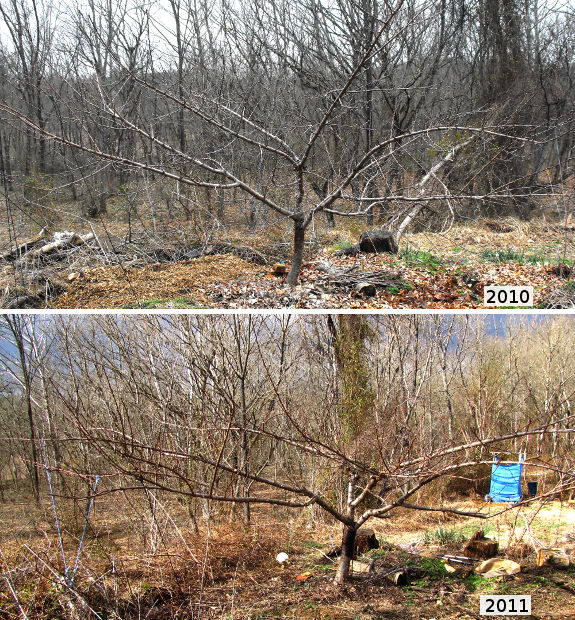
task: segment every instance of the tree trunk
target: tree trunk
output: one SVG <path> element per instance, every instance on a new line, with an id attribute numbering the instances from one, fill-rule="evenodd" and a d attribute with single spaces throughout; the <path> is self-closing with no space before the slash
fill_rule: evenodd
<path id="1" fill-rule="evenodd" d="M 357 527 L 354 520 L 356 506 L 354 501 L 355 487 L 358 477 L 357 473 L 352 471 L 350 475 L 348 486 L 347 509 L 348 524 L 344 525 L 340 558 L 335 579 L 335 584 L 344 584 L 349 578 L 350 564 L 353 559 Z M 352 527 L 349 523 L 353 523 Z"/>
<path id="2" fill-rule="evenodd" d="M 341 551 L 338 567 L 335 579 L 335 583 L 342 584 L 346 582 L 349 578 L 350 565 L 354 555 L 354 551 L 356 534 L 356 529 L 348 526 L 344 526 Z"/>
<path id="3" fill-rule="evenodd" d="M 303 260 L 303 256 L 305 236 L 305 230 L 302 219 L 294 219 L 294 246 L 292 264 L 286 280 L 286 283 L 291 286 L 297 285 L 298 280 Z"/>
<path id="4" fill-rule="evenodd" d="M 7 316 L 5 320 L 13 336 L 19 355 L 20 367 L 22 374 L 22 382 L 25 394 L 30 433 L 30 440 L 32 455 L 32 462 L 30 470 L 32 486 L 36 503 L 40 506 L 40 488 L 38 467 L 39 467 L 38 455 L 36 441 L 37 434 L 32 403 L 32 378 L 30 374 L 30 361 L 26 350 L 25 339 L 25 323 L 26 319 L 17 315 L 13 317 Z"/>
<path id="5" fill-rule="evenodd" d="M 10 152 L 10 134 L 8 134 L 3 138 L 4 134 L 0 134 L 0 157 L 2 180 L 7 190 L 12 190 Z"/>
<path id="6" fill-rule="evenodd" d="M 218 196 L 217 217 L 221 220 L 223 220 L 224 214 L 224 192 L 223 188 L 220 188 L 219 191 Z"/>

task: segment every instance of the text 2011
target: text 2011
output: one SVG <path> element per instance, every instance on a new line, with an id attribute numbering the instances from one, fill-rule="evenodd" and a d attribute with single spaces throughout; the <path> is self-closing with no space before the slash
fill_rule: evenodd
<path id="1" fill-rule="evenodd" d="M 527 595 L 480 595 L 480 615 L 531 615 L 531 596 Z"/>

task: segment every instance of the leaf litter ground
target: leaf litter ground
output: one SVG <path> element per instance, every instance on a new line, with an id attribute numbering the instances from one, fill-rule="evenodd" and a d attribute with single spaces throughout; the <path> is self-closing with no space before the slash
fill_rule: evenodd
<path id="1" fill-rule="evenodd" d="M 374 297 L 367 297 L 328 281 L 316 286 L 322 275 L 317 269 L 323 260 L 319 258 L 304 265 L 298 286 L 292 287 L 285 285 L 285 277 L 269 277 L 270 269 L 255 265 L 232 255 L 206 257 L 182 262 L 154 264 L 131 269 L 120 266 L 104 267 L 86 271 L 52 304 L 52 308 L 146 308 L 157 302 L 157 307 L 174 307 L 174 300 L 198 307 L 229 309 L 277 309 L 286 308 L 309 309 L 445 309 L 482 309 L 483 287 L 491 285 L 534 286 L 534 305 L 540 306 L 566 283 L 549 265 L 508 263 L 468 265 L 454 260 L 433 268 L 384 255 L 367 254 L 351 257 L 322 256 L 342 271 L 356 267 L 355 273 L 360 280 L 362 274 L 385 270 L 395 275 L 399 285 L 378 289 Z"/>
<path id="2" fill-rule="evenodd" d="M 335 251 L 357 240 L 358 230 L 314 231 L 298 285 L 292 288 L 285 284 L 285 277 L 270 277 L 271 259 L 268 266 L 260 265 L 233 254 L 218 254 L 187 260 L 154 263 L 149 260 L 125 260 L 119 264 L 110 264 L 114 260 L 90 257 L 83 258 L 79 249 L 74 269 L 80 275 L 73 282 L 66 279 L 72 269 L 54 263 L 45 267 L 46 278 L 57 282 L 58 294 L 50 297 L 46 307 L 57 309 L 198 309 L 354 309 L 358 310 L 401 309 L 483 309 L 483 287 L 491 285 L 534 286 L 534 307 L 573 307 L 575 296 L 571 273 L 558 271 L 557 264 L 573 265 L 573 227 L 547 224 L 543 221 L 526 223 L 508 218 L 504 220 L 478 222 L 469 226 L 457 226 L 444 233 L 420 233 L 405 235 L 399 255 L 359 254 L 355 256 L 337 256 Z M 351 271 L 356 281 L 378 273 L 386 273 L 386 286 L 377 286 L 374 296 L 364 296 L 337 278 L 328 278 L 322 268 L 328 260 L 332 271 Z M 226 240 L 232 244 L 248 244 L 271 257 L 280 245 L 284 256 L 289 252 L 289 243 L 271 244 L 265 234 L 252 234 L 248 239 L 239 229 Z M 9 288 L 11 275 L 7 265 L 1 286 Z"/>

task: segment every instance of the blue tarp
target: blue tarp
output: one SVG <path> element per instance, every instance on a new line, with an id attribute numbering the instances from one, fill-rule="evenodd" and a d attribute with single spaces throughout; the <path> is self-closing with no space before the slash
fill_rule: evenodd
<path id="1" fill-rule="evenodd" d="M 501 464 L 497 463 L 497 456 L 495 459 L 496 463 L 492 465 L 491 483 L 489 495 L 490 500 L 494 502 L 519 502 L 522 496 L 521 485 L 522 463 L 514 464 Z M 521 462 L 524 459 L 520 458 Z"/>

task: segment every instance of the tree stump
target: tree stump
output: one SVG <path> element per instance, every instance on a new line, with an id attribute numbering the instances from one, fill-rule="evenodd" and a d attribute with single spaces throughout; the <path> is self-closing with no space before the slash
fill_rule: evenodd
<path id="1" fill-rule="evenodd" d="M 377 230 L 372 231 L 367 231 L 361 234 L 359 241 L 360 251 L 368 253 L 379 253 L 384 252 L 397 254 L 398 250 L 398 247 L 391 231 Z"/>
<path id="2" fill-rule="evenodd" d="M 356 557 L 372 549 L 379 549 L 379 542 L 376 537 L 374 530 L 363 528 L 357 531 L 355 537 L 353 549 L 353 556 Z M 340 546 L 326 554 L 328 558 L 341 556 L 342 547 Z"/>
<path id="3" fill-rule="evenodd" d="M 376 287 L 372 284 L 368 282 L 360 282 L 355 286 L 355 290 L 360 294 L 366 297 L 372 297 L 376 295 Z"/>
<path id="4" fill-rule="evenodd" d="M 379 543 L 377 539 L 373 530 L 369 529 L 359 529 L 356 534 L 355 545 L 355 555 L 359 555 L 363 554 L 372 549 L 379 549 Z"/>
<path id="5" fill-rule="evenodd" d="M 483 531 L 479 530 L 473 534 L 463 551 L 463 555 L 466 557 L 482 559 L 489 559 L 495 557 L 498 552 L 498 542 L 485 537 Z"/>

